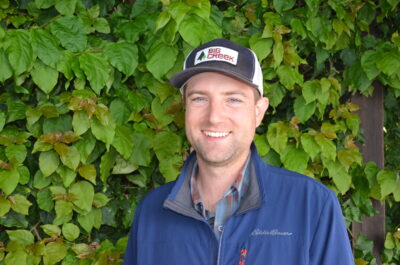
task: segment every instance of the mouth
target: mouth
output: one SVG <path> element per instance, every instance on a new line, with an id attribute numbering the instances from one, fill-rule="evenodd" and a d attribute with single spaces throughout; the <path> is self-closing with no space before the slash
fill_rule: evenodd
<path id="1" fill-rule="evenodd" d="M 227 136 L 232 132 L 229 131 L 225 132 L 221 131 L 222 132 L 212 131 L 207 131 L 203 130 L 202 132 L 208 137 L 217 138 L 223 138 Z"/>

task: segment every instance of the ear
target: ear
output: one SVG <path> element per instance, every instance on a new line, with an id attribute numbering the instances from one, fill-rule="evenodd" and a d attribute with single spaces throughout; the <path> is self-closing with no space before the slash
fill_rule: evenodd
<path id="1" fill-rule="evenodd" d="M 265 97 L 261 97 L 256 103 L 256 107 L 255 111 L 256 117 L 256 124 L 258 127 L 261 123 L 263 119 L 265 113 L 268 108 L 269 104 L 269 99 Z"/>

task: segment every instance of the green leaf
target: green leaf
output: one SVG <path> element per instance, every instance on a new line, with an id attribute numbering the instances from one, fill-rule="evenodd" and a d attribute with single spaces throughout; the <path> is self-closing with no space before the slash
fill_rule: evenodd
<path id="1" fill-rule="evenodd" d="M 319 82 L 315 80 L 311 81 L 308 81 L 303 84 L 303 93 L 302 93 L 306 103 L 307 104 L 316 100 L 318 96 L 319 93 L 317 93 L 321 90 Z"/>
<path id="2" fill-rule="evenodd" d="M 42 172 L 40 171 L 42 170 L 39 170 L 35 173 L 34 178 L 34 185 L 33 183 L 34 188 L 38 189 L 42 189 L 48 186 L 51 182 L 51 178 L 45 177 L 44 177 Z"/>
<path id="3" fill-rule="evenodd" d="M 47 31 L 42 29 L 36 29 L 31 31 L 32 40 L 32 44 L 36 51 L 39 59 L 47 65 L 51 67 L 55 69 L 59 61 L 63 58 L 63 54 L 60 49 L 56 38 Z"/>
<path id="4" fill-rule="evenodd" d="M 257 57 L 260 62 L 264 59 L 270 54 L 272 49 L 273 41 L 271 38 L 261 38 L 260 34 L 253 34 L 249 41 L 250 48 L 254 51 L 257 56 Z"/>
<path id="5" fill-rule="evenodd" d="M 387 231 L 385 239 L 384 246 L 387 249 L 391 249 L 395 248 L 395 242 L 393 238 L 392 233 L 388 232 Z"/>
<path id="6" fill-rule="evenodd" d="M 39 61 L 37 61 L 34 66 L 33 70 L 31 72 L 32 79 L 37 86 L 44 92 L 48 94 L 53 90 L 58 81 L 58 71 L 46 65 L 45 65 Z"/>
<path id="7" fill-rule="evenodd" d="M 72 117 L 69 115 L 61 115 L 57 118 L 52 118 L 44 119 L 43 126 L 43 133 L 47 133 L 64 132 L 71 131 L 72 129 Z"/>
<path id="8" fill-rule="evenodd" d="M 74 144 L 80 152 L 81 160 L 83 163 L 87 163 L 88 161 L 89 156 L 93 151 L 96 145 L 96 140 L 92 133 L 89 131 L 83 135 L 83 139 L 75 143 Z"/>
<path id="9" fill-rule="evenodd" d="M 365 52 L 364 52 L 361 58 L 361 64 L 362 68 L 366 74 L 369 79 L 371 80 L 378 76 L 380 72 L 381 71 L 377 68 L 376 63 L 379 57 L 379 53 L 375 51 L 369 50 Z"/>
<path id="10" fill-rule="evenodd" d="M 19 173 L 20 177 L 19 183 L 23 185 L 27 185 L 30 180 L 30 173 L 29 169 L 25 166 L 19 166 L 17 169 Z"/>
<path id="11" fill-rule="evenodd" d="M 57 200 L 55 204 L 56 218 L 54 219 L 53 224 L 58 225 L 69 222 L 72 219 L 73 215 L 73 211 L 72 213 L 73 207 L 74 207 L 72 203 L 67 201 L 61 200 Z"/>
<path id="12" fill-rule="evenodd" d="M 108 177 L 109 177 L 111 169 L 112 169 L 115 163 L 117 154 L 115 150 L 116 149 L 111 148 L 110 151 L 106 152 L 101 158 L 100 169 L 100 177 L 104 184 L 105 183 L 106 183 Z"/>
<path id="13" fill-rule="evenodd" d="M 271 123 L 268 128 L 267 135 L 268 142 L 273 149 L 280 154 L 281 154 L 286 147 L 287 146 L 288 138 L 288 128 L 283 122 L 279 122 L 277 123 Z"/>
<path id="14" fill-rule="evenodd" d="M 165 27 L 170 20 L 171 18 L 170 12 L 169 12 L 166 10 L 165 10 L 161 12 L 157 18 L 156 22 L 156 26 L 155 30 L 156 32 L 160 29 L 164 27 Z"/>
<path id="15" fill-rule="evenodd" d="M 292 90 L 295 84 L 301 84 L 303 81 L 303 76 L 294 68 L 286 65 L 282 65 L 277 69 L 277 73 L 279 77 L 280 81 L 280 83 L 284 85 L 287 89 Z"/>
<path id="16" fill-rule="evenodd" d="M 119 41 L 121 42 L 107 44 L 104 51 L 105 56 L 107 57 L 112 66 L 116 68 L 127 76 L 132 75 L 138 64 L 138 50 L 137 46 L 133 43 L 125 41 Z"/>
<path id="17" fill-rule="evenodd" d="M 72 170 L 65 166 L 61 165 L 57 168 L 57 172 L 60 176 L 62 180 L 65 187 L 69 187 L 74 180 L 75 180 L 76 176 L 76 172 Z"/>
<path id="18" fill-rule="evenodd" d="M 67 252 L 67 247 L 64 245 L 60 243 L 55 242 L 51 242 L 46 245 L 44 252 L 43 259 L 44 265 L 51 265 L 55 264 L 60 261 L 66 256 Z"/>
<path id="19" fill-rule="evenodd" d="M 57 1 L 56 2 L 55 7 L 58 12 L 63 15 L 70 16 L 74 14 L 76 6 L 77 0 L 59 0 Z"/>
<path id="20" fill-rule="evenodd" d="M 288 145 L 284 150 L 281 157 L 282 162 L 287 169 L 297 172 L 302 173 L 306 170 L 308 163 L 309 156 L 307 154 L 304 150 L 297 148 L 293 145 Z"/>
<path id="21" fill-rule="evenodd" d="M 92 209 L 88 214 L 84 215 L 79 215 L 77 219 L 79 223 L 86 232 L 90 233 L 93 227 L 99 228 L 98 227 L 101 225 L 102 213 L 100 209 Z"/>
<path id="22" fill-rule="evenodd" d="M 13 198 L 12 200 L 11 207 L 14 211 L 22 214 L 27 215 L 29 214 L 29 209 L 32 204 L 29 200 L 26 199 L 23 195 L 17 194 L 11 197 Z"/>
<path id="23" fill-rule="evenodd" d="M 131 113 L 127 103 L 121 99 L 115 99 L 111 102 L 109 111 L 111 116 L 115 122 L 121 125 L 126 123 L 128 120 Z"/>
<path id="24" fill-rule="evenodd" d="M 166 182 L 174 181 L 180 173 L 183 164 L 183 160 L 181 155 L 175 155 L 166 160 L 161 160 L 159 165 L 159 169 L 162 174 L 164 177 Z"/>
<path id="25" fill-rule="evenodd" d="M 4 112 L 0 112 L 0 133 L 3 129 L 6 121 L 6 114 Z"/>
<path id="26" fill-rule="evenodd" d="M 77 135 L 81 135 L 85 133 L 90 127 L 90 123 L 89 118 L 86 112 L 87 111 L 80 110 L 82 111 L 75 111 L 73 115 L 72 124 L 74 131 Z"/>
<path id="27" fill-rule="evenodd" d="M 315 158 L 321 150 L 320 147 L 315 140 L 313 136 L 307 133 L 303 133 L 301 137 L 301 143 L 303 147 L 304 151 L 306 151 L 307 154 L 310 155 L 311 159 L 314 160 Z"/>
<path id="28" fill-rule="evenodd" d="M 363 70 L 360 62 L 356 62 L 350 67 L 345 70 L 344 75 L 345 79 L 348 83 L 350 86 L 350 90 L 354 90 L 355 91 L 357 90 L 366 95 L 369 94 L 369 90 L 371 85 L 371 80 L 369 80 L 367 76 Z"/>
<path id="29" fill-rule="evenodd" d="M 186 15 L 184 19 L 181 23 L 179 27 L 179 32 L 183 39 L 193 47 L 197 47 L 201 42 L 205 33 L 205 24 L 203 19 L 196 15 Z"/>
<path id="30" fill-rule="evenodd" d="M 269 152 L 270 148 L 270 147 L 267 141 L 266 135 L 263 135 L 255 134 L 254 138 L 254 142 L 257 148 L 257 150 L 260 156 L 264 156 Z"/>
<path id="31" fill-rule="evenodd" d="M 75 146 L 70 146 L 68 147 L 68 151 L 66 154 L 60 155 L 61 160 L 63 164 L 72 170 L 75 171 L 79 164 L 80 160 L 80 154 L 78 150 Z"/>
<path id="32" fill-rule="evenodd" d="M 108 22 L 105 18 L 96 18 L 93 24 L 93 28 L 94 27 L 96 31 L 101 33 L 106 34 L 110 33 L 110 26 Z"/>
<path id="33" fill-rule="evenodd" d="M 87 45 L 87 39 L 85 27 L 83 22 L 81 18 L 76 16 L 64 16 L 66 17 L 61 17 L 53 21 L 50 25 L 51 33 L 56 36 L 60 42 L 62 46 L 69 50 L 73 52 L 80 52 L 84 51 Z"/>
<path id="34" fill-rule="evenodd" d="M 396 179 L 397 181 L 396 174 L 392 171 L 386 170 L 382 170 L 377 174 L 377 178 L 378 182 L 381 186 L 381 198 L 383 199 L 388 195 L 394 192 L 394 191 L 396 187 Z"/>
<path id="35" fill-rule="evenodd" d="M 102 89 L 106 84 L 109 78 L 111 69 L 106 59 L 101 54 L 95 53 L 83 53 L 79 58 L 80 67 L 81 67 L 90 83 L 91 87 L 95 93 L 99 95 Z"/>
<path id="36" fill-rule="evenodd" d="M 96 193 L 94 196 L 93 200 L 93 204 L 96 208 L 100 208 L 106 205 L 111 199 L 107 197 L 104 193 Z"/>
<path id="37" fill-rule="evenodd" d="M 56 0 L 35 0 L 35 5 L 36 3 L 37 8 L 42 9 L 46 9 L 54 5 L 55 1 Z"/>
<path id="38" fill-rule="evenodd" d="M 10 240 L 15 241 L 24 246 L 28 246 L 33 244 L 34 242 L 34 237 L 32 233 L 26 230 L 6 230 L 7 233 L 10 239 Z"/>
<path id="39" fill-rule="evenodd" d="M 342 165 L 338 162 L 329 161 L 325 161 L 324 164 L 328 169 L 330 177 L 332 178 L 334 183 L 338 189 L 341 194 L 345 194 L 349 189 L 351 184 L 351 177 Z"/>
<path id="40" fill-rule="evenodd" d="M 26 71 L 30 68 L 33 63 L 35 58 L 31 44 L 30 36 L 28 32 L 24 30 L 7 30 L 8 42 L 8 47 L 6 50 L 11 67 L 14 69 L 14 75 L 18 76 Z"/>
<path id="41" fill-rule="evenodd" d="M 94 184 L 95 186 L 96 184 L 96 174 L 97 176 L 96 168 L 91 164 L 87 165 L 82 165 L 79 169 L 78 171 L 81 176 L 87 180 L 88 180 Z"/>
<path id="42" fill-rule="evenodd" d="M 2 217 L 8 213 L 11 207 L 11 205 L 10 201 L 5 199 L 1 197 L 0 198 L 0 217 Z"/>
<path id="43" fill-rule="evenodd" d="M 377 67 L 384 73 L 388 75 L 391 75 L 400 71 L 400 52 L 396 49 L 379 55 L 379 57 L 377 61 Z"/>
<path id="44" fill-rule="evenodd" d="M 96 139 L 97 139 L 103 142 L 107 145 L 107 149 L 112 144 L 115 134 L 115 124 L 111 124 L 110 126 L 106 126 L 102 125 L 100 121 L 96 118 L 92 118 L 90 121 L 91 126 L 91 130 Z"/>
<path id="45" fill-rule="evenodd" d="M 348 149 L 343 149 L 339 151 L 338 151 L 337 155 L 340 162 L 345 168 L 347 171 L 353 163 L 361 164 L 361 160 L 362 160 L 361 154 L 357 151 Z"/>
<path id="46" fill-rule="evenodd" d="M 264 94 L 269 98 L 269 102 L 271 106 L 275 108 L 276 107 L 281 103 L 286 93 L 286 89 L 280 83 L 276 82 L 272 84 L 267 84 L 265 88 L 264 89 Z"/>
<path id="47" fill-rule="evenodd" d="M 39 156 L 39 167 L 44 177 L 46 177 L 50 175 L 54 172 L 55 172 L 58 167 L 60 163 L 59 157 L 57 153 L 55 151 L 51 150 L 52 151 L 41 152 Z"/>
<path id="48" fill-rule="evenodd" d="M 19 180 L 20 177 L 17 169 L 9 170 L 1 170 L 0 168 L 0 188 L 5 194 L 9 195 L 14 191 L 18 184 Z"/>
<path id="49" fill-rule="evenodd" d="M 321 149 L 322 156 L 323 156 L 334 161 L 335 161 L 336 157 L 336 147 L 332 140 L 331 140 L 327 138 L 323 135 L 321 134 L 319 134 L 315 136 L 315 140 L 320 147 Z"/>
<path id="50" fill-rule="evenodd" d="M 149 166 L 152 157 L 152 153 L 150 152 L 152 147 L 152 141 L 150 136 L 140 133 L 136 132 L 133 134 L 134 142 L 134 146 L 132 154 L 128 161 L 130 161 L 135 164 L 141 166 Z"/>
<path id="51" fill-rule="evenodd" d="M 174 103 L 174 98 L 172 97 L 169 98 L 162 103 L 161 103 L 159 98 L 157 97 L 152 101 L 151 108 L 152 112 L 155 117 L 162 127 L 166 126 L 172 122 L 174 118 L 174 115 L 170 114 L 167 113 L 168 108 L 173 101 Z"/>
<path id="52" fill-rule="evenodd" d="M 173 181 L 179 173 L 179 170 L 182 163 L 182 158 L 178 155 L 181 151 L 182 145 L 182 139 L 177 135 L 171 132 L 164 131 L 157 134 L 154 139 L 153 146 L 155 152 L 157 157 L 160 162 L 160 172 L 163 174 L 167 181 Z"/>
<path id="53" fill-rule="evenodd" d="M 25 159 L 27 154 L 27 150 L 25 146 L 26 145 L 20 144 L 22 145 L 15 144 L 17 145 L 13 145 L 6 147 L 5 152 L 6 155 L 9 160 L 16 159 L 19 163 L 23 163 L 23 162 Z"/>
<path id="54" fill-rule="evenodd" d="M 160 81 L 165 73 L 166 74 L 174 65 L 177 58 L 178 52 L 177 48 L 174 46 L 170 46 L 165 44 L 161 41 L 154 44 L 146 55 L 147 59 L 146 66 L 149 71 Z"/>
<path id="55" fill-rule="evenodd" d="M 116 158 L 115 164 L 113 168 L 112 174 L 128 174 L 138 169 L 138 165 L 135 164 L 130 161 L 125 160 L 122 156 L 118 155 Z"/>
<path id="56" fill-rule="evenodd" d="M 303 96 L 298 96 L 300 97 L 297 97 L 294 103 L 294 111 L 295 115 L 299 118 L 302 123 L 305 123 L 314 113 L 316 109 L 316 103 L 314 102 L 307 104 Z"/>
<path id="57" fill-rule="evenodd" d="M 70 223 L 67 223 L 62 226 L 62 232 L 64 237 L 69 241 L 73 241 L 79 237 L 80 231 L 79 227 L 74 224 Z"/>
<path id="58" fill-rule="evenodd" d="M 27 258 L 28 258 L 27 254 L 24 250 L 18 249 L 18 250 L 10 252 L 8 254 L 5 259 L 5 265 L 17 265 L 15 264 L 22 265 L 27 265 Z"/>
<path id="59" fill-rule="evenodd" d="M 45 210 L 43 211 L 51 212 L 54 208 L 54 201 L 51 199 L 53 198 L 52 194 L 50 190 L 46 188 L 47 189 L 40 190 L 37 194 L 36 201 L 40 209 Z"/>
<path id="60" fill-rule="evenodd" d="M 69 190 L 69 193 L 74 195 L 77 199 L 73 201 L 74 206 L 75 205 L 81 209 L 88 212 L 91 210 L 93 201 L 94 194 L 94 190 L 93 185 L 86 181 L 79 181 L 79 182 L 72 184 Z"/>
<path id="61" fill-rule="evenodd" d="M 21 120 L 26 118 L 26 111 L 28 106 L 23 102 L 17 98 L 15 98 L 11 97 L 7 99 L 8 114 L 8 118 L 7 123 L 18 120 Z"/>
<path id="62" fill-rule="evenodd" d="M 8 59 L 5 53 L 1 48 L 0 51 L 0 80 L 1 84 L 3 82 L 12 76 L 12 69 Z"/>
<path id="63" fill-rule="evenodd" d="M 51 224 L 47 224 L 45 225 L 41 225 L 41 227 L 45 233 L 49 236 L 53 238 L 55 238 L 59 237 L 61 233 L 61 228 L 60 230 L 59 226 Z"/>
<path id="64" fill-rule="evenodd" d="M 273 49 L 273 53 L 274 63 L 273 65 L 275 68 L 280 65 L 283 59 L 284 52 L 284 48 L 282 43 L 279 39 L 279 41 L 275 40 L 275 43 Z M 288 67 L 290 66 L 285 66 Z M 281 82 L 283 85 L 282 81 Z"/>
<path id="65" fill-rule="evenodd" d="M 294 0 L 273 0 L 273 5 L 275 9 L 278 13 L 282 13 L 284 11 L 290 10 L 295 5 L 296 1 Z"/>

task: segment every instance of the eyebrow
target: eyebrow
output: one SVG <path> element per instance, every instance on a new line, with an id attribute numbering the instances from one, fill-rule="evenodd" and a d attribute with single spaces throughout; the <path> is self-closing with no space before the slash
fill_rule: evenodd
<path id="1" fill-rule="evenodd" d="M 223 95 L 227 96 L 234 95 L 238 95 L 245 96 L 245 93 L 244 93 L 240 91 L 226 91 L 228 92 L 224 92 Z M 205 92 L 204 92 L 200 90 L 193 90 L 195 91 L 190 91 L 186 96 L 188 97 L 194 94 L 196 94 L 205 95 L 209 93 Z"/>

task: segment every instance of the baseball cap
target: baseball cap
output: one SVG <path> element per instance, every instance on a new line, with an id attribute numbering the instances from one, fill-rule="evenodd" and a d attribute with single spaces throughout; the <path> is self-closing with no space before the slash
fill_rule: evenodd
<path id="1" fill-rule="evenodd" d="M 261 96 L 263 95 L 263 78 L 261 68 L 256 55 L 252 50 L 234 43 L 226 39 L 216 39 L 199 46 L 191 51 L 185 60 L 182 71 L 174 75 L 170 80 L 170 82 L 174 87 L 182 89 L 188 80 L 195 75 L 205 72 L 215 72 L 222 73 L 240 80 L 257 89 Z"/>

